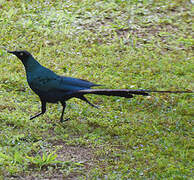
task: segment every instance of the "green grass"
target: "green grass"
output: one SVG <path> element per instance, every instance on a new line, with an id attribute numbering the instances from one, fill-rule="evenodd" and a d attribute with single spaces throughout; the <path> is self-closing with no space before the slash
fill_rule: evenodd
<path id="1" fill-rule="evenodd" d="M 189 0 L 168 0 L 164 1 L 150 0 L 137 0 L 131 1 L 125 0 L 41 1 L 6 1 L 0 0 L 0 121 L 0 179 L 14 177 L 19 179 L 36 178 L 119 179 L 192 179 L 193 141 L 192 136 L 193 94 L 156 94 L 152 93 L 150 97 L 136 97 L 132 99 L 116 98 L 117 97 L 88 96 L 91 101 L 101 107 L 96 109 L 77 99 L 73 99 L 68 102 L 65 116 L 71 119 L 63 124 L 59 123 L 61 105 L 49 105 L 46 114 L 30 121 L 29 117 L 39 111 L 39 99 L 30 89 L 27 84 L 24 69 L 20 61 L 15 57 L 7 53 L 5 49 L 13 50 L 24 49 L 32 53 L 40 63 L 61 75 L 76 77 L 103 84 L 107 88 L 125 88 L 134 89 L 138 88 L 156 90 L 194 90 L 193 75 L 194 64 L 193 57 L 193 46 L 192 17 L 193 7 Z"/>

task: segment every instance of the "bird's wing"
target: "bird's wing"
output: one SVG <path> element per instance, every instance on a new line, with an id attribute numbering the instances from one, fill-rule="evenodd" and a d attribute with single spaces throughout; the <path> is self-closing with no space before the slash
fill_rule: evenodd
<path id="1" fill-rule="evenodd" d="M 65 88 L 68 86 L 72 86 L 73 88 L 77 87 L 81 89 L 87 89 L 92 87 L 93 86 L 101 86 L 97 84 L 95 84 L 93 83 L 88 81 L 76 78 L 69 77 L 65 77 L 61 76 L 60 79 L 61 77 L 61 85 Z"/>
<path id="2" fill-rule="evenodd" d="M 79 90 L 88 89 L 93 86 L 100 86 L 98 85 L 93 83 L 85 80 L 75 78 L 59 76 L 53 72 L 51 71 L 45 71 L 45 70 L 40 73 L 39 73 L 31 79 L 29 80 L 29 84 L 32 89 L 35 89 L 43 91 L 57 90 L 70 91 L 75 91 Z"/>

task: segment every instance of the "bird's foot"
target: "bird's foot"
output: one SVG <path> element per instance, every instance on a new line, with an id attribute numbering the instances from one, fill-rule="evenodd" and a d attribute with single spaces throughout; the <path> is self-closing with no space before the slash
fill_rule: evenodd
<path id="1" fill-rule="evenodd" d="M 64 119 L 60 119 L 61 124 L 62 123 L 67 121 L 71 119 L 69 118 L 65 119 L 64 121 Z"/>
<path id="2" fill-rule="evenodd" d="M 30 117 L 30 121 L 31 120 L 45 113 L 43 112 L 39 112 L 41 113 L 37 113 L 36 115 Z"/>

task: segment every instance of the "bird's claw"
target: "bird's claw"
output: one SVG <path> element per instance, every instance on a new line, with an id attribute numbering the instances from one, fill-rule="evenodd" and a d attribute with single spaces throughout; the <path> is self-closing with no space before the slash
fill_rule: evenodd
<path id="1" fill-rule="evenodd" d="M 71 119 L 69 118 L 65 119 L 64 121 L 64 119 L 60 119 L 61 124 L 62 123 L 67 121 Z"/>

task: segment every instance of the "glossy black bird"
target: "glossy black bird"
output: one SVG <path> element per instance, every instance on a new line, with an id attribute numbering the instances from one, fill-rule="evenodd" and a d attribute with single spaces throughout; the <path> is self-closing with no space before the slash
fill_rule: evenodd
<path id="1" fill-rule="evenodd" d="M 139 95 L 148 96 L 150 92 L 173 93 L 184 93 L 187 91 L 159 91 L 141 90 L 119 89 L 90 89 L 94 86 L 98 86 L 100 85 L 84 80 L 75 78 L 60 76 L 55 73 L 47 68 L 46 68 L 39 64 L 33 57 L 29 52 L 25 51 L 7 51 L 17 56 L 22 62 L 25 68 L 26 73 L 27 77 L 27 81 L 31 89 L 39 96 L 41 103 L 41 112 L 30 118 L 33 119 L 37 117 L 46 112 L 46 103 L 56 103 L 60 102 L 63 107 L 61 116 L 60 121 L 63 122 L 63 118 L 64 112 L 66 105 L 66 101 L 73 97 L 78 98 L 86 102 L 95 108 L 96 106 L 89 102 L 84 96 L 86 94 L 93 94 L 111 96 L 118 96 L 128 98 L 132 98 L 134 94 Z"/>

